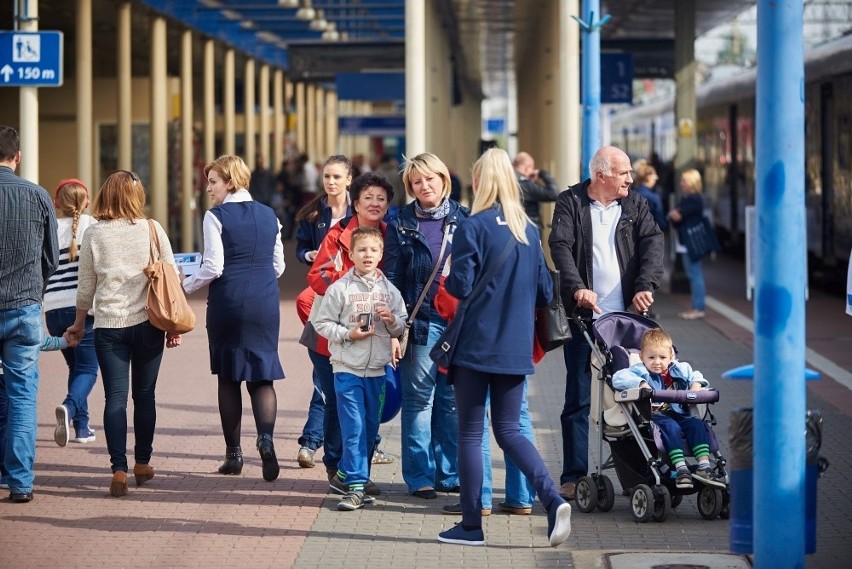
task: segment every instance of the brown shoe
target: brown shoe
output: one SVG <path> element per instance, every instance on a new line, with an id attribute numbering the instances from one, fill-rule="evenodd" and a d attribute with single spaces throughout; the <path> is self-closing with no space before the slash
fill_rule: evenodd
<path id="1" fill-rule="evenodd" d="M 137 463 L 134 467 L 133 471 L 135 478 L 137 487 L 152 479 L 155 475 L 154 469 L 148 464 Z"/>
<path id="2" fill-rule="evenodd" d="M 531 515 L 532 511 L 532 506 L 517 506 L 504 502 L 502 502 L 497 505 L 500 511 L 512 514 L 519 515 Z"/>
<path id="3" fill-rule="evenodd" d="M 706 312 L 694 309 L 680 313 L 679 317 L 685 320 L 695 320 L 704 318 Z"/>
<path id="4" fill-rule="evenodd" d="M 110 486 L 110 494 L 115 497 L 120 497 L 128 494 L 127 473 L 123 471 L 114 471 Z"/>
<path id="5" fill-rule="evenodd" d="M 567 482 L 562 484 L 559 490 L 559 495 L 567 500 L 574 500 L 576 496 L 576 482 Z"/>

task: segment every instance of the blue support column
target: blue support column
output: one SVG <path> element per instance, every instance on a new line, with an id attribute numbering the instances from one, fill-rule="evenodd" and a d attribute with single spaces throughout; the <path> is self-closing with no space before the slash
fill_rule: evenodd
<path id="1" fill-rule="evenodd" d="M 600 116 L 601 94 L 600 63 L 600 28 L 610 19 L 609 15 L 596 22 L 595 18 L 600 12 L 600 0 L 582 0 L 582 19 L 573 17 L 580 25 L 582 29 L 582 50 L 581 73 L 583 116 L 581 150 L 581 180 L 589 177 L 589 161 L 600 146 Z"/>
<path id="2" fill-rule="evenodd" d="M 757 568 L 804 567 L 805 439 L 806 394 L 805 385 L 805 348 L 806 224 L 804 190 L 804 125 L 803 0 L 758 0 L 758 56 L 756 96 L 756 183 L 757 239 L 756 290 L 754 308 L 755 335 L 754 436 L 754 561 Z"/>

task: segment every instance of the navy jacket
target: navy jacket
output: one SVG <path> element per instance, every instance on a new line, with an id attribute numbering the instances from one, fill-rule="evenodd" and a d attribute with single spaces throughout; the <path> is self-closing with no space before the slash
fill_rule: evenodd
<path id="1" fill-rule="evenodd" d="M 296 234 L 297 247 L 296 251 L 298 260 L 304 264 L 311 266 L 313 263 L 306 260 L 305 256 L 309 251 L 317 250 L 331 227 L 332 211 L 324 198 L 318 218 L 314 222 L 304 219 L 300 221 L 297 227 Z M 350 205 L 344 218 L 354 213 Z"/>
<path id="2" fill-rule="evenodd" d="M 457 346 L 451 364 L 480 372 L 511 375 L 526 375 L 534 372 L 533 355 L 534 320 L 535 309 L 548 304 L 554 292 L 541 247 L 539 230 L 531 223 L 527 224 L 526 233 L 529 245 L 516 242 L 505 263 L 484 287 L 483 292 L 465 302 L 490 264 L 497 263 L 508 241 L 515 239 L 501 217 L 502 211 L 498 204 L 490 209 L 477 213 L 460 224 L 454 236 L 451 270 L 444 284 L 448 292 L 467 304 Z"/>
<path id="3" fill-rule="evenodd" d="M 668 222 L 661 197 L 655 193 L 652 189 L 638 183 L 635 187 L 636 191 L 647 200 L 649 208 L 655 220 L 662 231 L 665 232 L 668 228 Z"/>
<path id="4" fill-rule="evenodd" d="M 560 271 L 560 285 L 563 302 L 569 314 L 573 311 L 576 305 L 574 294 L 579 289 L 593 289 L 592 247 L 593 241 L 588 187 L 590 183 L 588 179 L 562 192 L 556 203 L 549 242 L 555 268 Z M 625 308 L 629 308 L 637 291 L 654 291 L 660 286 L 663 275 L 665 238 L 650 212 L 647 201 L 633 190 L 627 196 L 621 200 L 622 212 L 617 226 L 616 245 Z M 589 309 L 583 309 L 588 317 L 591 313 Z"/>
<path id="5" fill-rule="evenodd" d="M 434 267 L 435 262 L 425 238 L 419 229 L 419 223 L 415 213 L 415 206 L 413 202 L 400 209 L 398 215 L 388 223 L 383 260 L 383 269 L 386 276 L 400 291 L 404 300 L 407 313 L 411 313 Z M 428 340 L 428 325 L 431 317 L 436 313 L 432 304 L 432 297 L 428 293 L 419 310 L 409 333 L 409 342 L 419 345 L 426 345 Z M 450 199 L 450 210 L 444 221 L 444 228 L 451 223 L 451 236 L 460 222 L 469 216 L 469 210 Z M 449 243 L 445 255 L 451 251 Z M 440 278 L 440 271 L 436 278 Z"/>

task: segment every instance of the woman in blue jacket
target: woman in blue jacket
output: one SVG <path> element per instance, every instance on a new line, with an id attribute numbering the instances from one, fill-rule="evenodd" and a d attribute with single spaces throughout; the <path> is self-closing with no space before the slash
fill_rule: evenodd
<path id="1" fill-rule="evenodd" d="M 669 212 L 668 216 L 677 227 L 681 244 L 686 242 L 684 236 L 687 229 L 703 223 L 704 217 L 704 203 L 702 195 L 702 182 L 700 173 L 695 169 L 687 169 L 681 174 L 680 185 L 682 196 L 678 207 Z M 705 315 L 705 300 L 706 290 L 700 256 L 696 258 L 691 251 L 685 250 L 681 254 L 684 270 L 690 283 L 691 299 L 691 309 L 678 315 L 682 318 L 688 320 L 702 319 Z"/>
<path id="2" fill-rule="evenodd" d="M 445 281 L 446 290 L 465 305 L 463 322 L 448 374 L 454 385 L 459 424 L 459 477 L 461 486 L 462 522 L 439 534 L 438 541 L 466 545 L 485 545 L 481 524 L 481 489 L 483 474 L 481 446 L 486 396 L 490 392 L 492 426 L 498 444 L 533 484 L 548 515 L 548 536 L 551 547 L 564 542 L 570 534 L 571 507 L 560 495 L 535 446 L 519 432 L 519 418 L 526 374 L 534 373 L 533 358 L 534 310 L 548 304 L 554 292 L 541 247 L 538 229 L 525 214 L 520 199 L 520 189 L 508 156 L 504 150 L 493 148 L 485 152 L 473 167 L 473 187 L 475 195 L 471 217 L 459 226 L 455 236 L 450 274 Z M 493 275 L 476 296 L 470 297 L 482 275 L 493 271 Z M 502 266 L 489 269 L 496 262 Z"/>
<path id="3" fill-rule="evenodd" d="M 434 278 L 416 314 L 410 330 L 407 351 L 399 365 L 402 388 L 401 420 L 402 440 L 402 473 L 410 494 L 426 499 L 437 498 L 437 491 L 453 491 L 458 489 L 456 412 L 453 390 L 428 354 L 446 326 L 446 321 L 436 312 L 432 301 L 438 289 L 438 279 Z M 459 222 L 468 216 L 468 210 L 450 198 L 451 181 L 448 169 L 437 156 L 425 152 L 407 160 L 401 175 L 407 192 L 415 200 L 403 207 L 387 228 L 383 268 L 387 277 L 401 292 L 408 314 L 413 314 L 415 307 L 436 265 L 440 267 L 450 252 L 452 234 Z"/>
<path id="4" fill-rule="evenodd" d="M 310 267 L 316 257 L 320 245 L 331 227 L 353 213 L 348 197 L 348 189 L 352 181 L 352 166 L 349 159 L 342 155 L 332 155 L 325 161 L 322 173 L 323 191 L 308 203 L 297 213 L 296 248 L 297 259 Z M 298 465 L 303 468 L 313 468 L 315 464 L 313 456 L 316 450 L 323 446 L 324 434 L 324 415 L 325 403 L 320 374 L 331 375 L 331 364 L 326 356 L 308 348 L 310 359 L 314 365 L 313 378 L 313 393 L 309 405 L 307 418 L 301 435 L 297 441 L 300 446 L 297 456 Z M 304 325 L 309 314 L 314 297 L 313 290 L 308 286 L 297 298 L 297 310 Z"/>

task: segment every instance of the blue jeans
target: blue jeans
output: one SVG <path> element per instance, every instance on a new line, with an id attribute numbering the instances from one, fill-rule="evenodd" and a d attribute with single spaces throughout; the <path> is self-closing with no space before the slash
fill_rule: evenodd
<path id="1" fill-rule="evenodd" d="M 298 440 L 299 447 L 305 447 L 314 451 L 323 445 L 323 437 L 325 406 L 324 393 L 321 386 L 320 373 L 315 366 L 312 374 L 313 392 L 309 405 L 307 418 L 303 428 L 302 433 Z M 309 350 L 309 354 L 316 353 Z"/>
<path id="2" fill-rule="evenodd" d="M 690 283 L 691 299 L 692 309 L 701 311 L 705 311 L 705 299 L 706 291 L 702 268 L 700 259 L 694 262 L 690 260 L 688 253 L 683 253 L 682 258 L 684 269 Z"/>
<path id="3" fill-rule="evenodd" d="M 0 311 L 0 358 L 4 372 L 0 379 L 0 463 L 2 467 L 0 474 L 12 493 L 32 493 L 34 477 L 33 467 L 35 456 L 37 428 L 37 397 L 39 381 L 38 358 L 41 341 L 41 304 L 33 304 L 28 306 Z"/>
<path id="4" fill-rule="evenodd" d="M 327 472 L 332 473 L 337 471 L 342 452 L 342 443 L 335 388 L 334 374 L 329 357 L 309 349 L 308 353 L 314 367 L 314 377 L 318 380 L 321 392 L 324 396 L 323 433 L 323 462 Z"/>
<path id="5" fill-rule="evenodd" d="M 438 316 L 430 322 L 427 346 L 410 343 L 406 355 L 399 364 L 402 387 L 401 422 L 402 456 L 402 474 L 410 493 L 426 488 L 449 489 L 458 485 L 457 455 L 458 451 L 458 425 L 453 386 L 447 383 L 446 373 L 438 373 L 438 367 L 429 356 L 429 352 L 446 326 L 445 321 Z"/>
<path id="6" fill-rule="evenodd" d="M 127 440 L 127 409 L 128 391 L 132 393 L 134 408 L 133 420 L 135 439 L 134 456 L 137 463 L 146 464 L 150 462 L 156 419 L 155 389 L 164 347 L 165 333 L 146 321 L 126 328 L 95 328 L 95 346 L 105 391 L 104 430 L 113 472 L 128 471 L 126 452 Z M 132 368 L 132 382 L 129 374 Z"/>
<path id="7" fill-rule="evenodd" d="M 61 350 L 69 370 L 68 383 L 68 391 L 63 404 L 68 410 L 69 416 L 73 421 L 75 430 L 78 434 L 86 431 L 89 425 L 88 398 L 96 382 L 98 369 L 97 358 L 94 345 L 93 316 L 88 316 L 85 321 L 85 334 L 77 347 Z M 76 307 L 67 307 L 48 311 L 44 314 L 49 333 L 54 336 L 61 336 L 70 325 L 76 320 Z"/>
<path id="8" fill-rule="evenodd" d="M 519 421 L 524 379 L 523 375 L 491 374 L 454 366 L 455 392 L 459 418 L 459 474 L 461 486 L 462 524 L 472 526 L 481 526 L 483 467 L 481 447 L 486 401 L 490 390 L 490 409 L 495 437 L 499 445 L 532 483 L 542 503 L 549 512 L 553 506 L 564 502 L 536 448 L 527 438 L 520 433 Z"/>
<path id="9" fill-rule="evenodd" d="M 335 373 L 335 387 L 341 432 L 343 443 L 343 450 L 339 465 L 339 473 L 346 473 L 340 477 L 347 484 L 365 484 L 369 478 L 370 463 L 381 416 L 381 408 L 384 397 L 385 376 L 369 377 L 361 377 L 348 373 Z"/>
<path id="10" fill-rule="evenodd" d="M 506 503 L 511 506 L 522 507 L 532 507 L 535 495 L 535 489 L 508 455 L 504 451 L 505 473 L 505 493 Z M 492 467 L 490 447 L 489 421 L 487 415 L 484 420 L 484 428 L 482 446 L 483 466 L 482 504 L 484 509 L 492 509 L 493 504 L 492 493 Z M 534 444 L 534 436 L 526 396 L 528 382 L 524 381 L 519 421 L 520 433 Z M 486 399 L 486 406 L 490 405 L 490 395 Z"/>
<path id="11" fill-rule="evenodd" d="M 579 327 L 571 320 L 570 327 L 573 337 L 563 347 L 566 370 L 566 381 L 564 406 L 560 417 L 561 421 L 563 446 L 563 467 L 559 483 L 575 482 L 588 473 L 588 454 L 589 420 L 591 393 L 591 378 L 590 363 L 591 349 Z"/>

